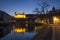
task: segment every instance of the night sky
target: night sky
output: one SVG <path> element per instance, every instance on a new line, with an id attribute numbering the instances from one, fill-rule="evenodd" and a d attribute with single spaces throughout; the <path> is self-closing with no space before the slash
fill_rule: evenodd
<path id="1" fill-rule="evenodd" d="M 52 10 L 51 9 L 54 5 L 56 8 L 60 8 L 60 0 L 0 0 L 0 10 L 2 10 L 10 14 L 10 15 L 14 15 L 15 10 L 17 13 L 21 13 L 25 12 L 26 14 L 33 13 L 35 7 L 36 7 L 40 8 L 41 7 L 36 4 L 40 3 L 42 5 L 41 3 L 45 1 L 48 1 L 46 2 L 50 5 L 48 9 L 48 10 Z"/>

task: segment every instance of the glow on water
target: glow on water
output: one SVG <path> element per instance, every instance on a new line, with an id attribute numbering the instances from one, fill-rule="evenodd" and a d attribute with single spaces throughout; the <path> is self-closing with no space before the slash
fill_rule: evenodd
<path id="1" fill-rule="evenodd" d="M 26 32 L 26 29 L 24 28 L 16 28 L 15 27 L 14 32 Z"/>

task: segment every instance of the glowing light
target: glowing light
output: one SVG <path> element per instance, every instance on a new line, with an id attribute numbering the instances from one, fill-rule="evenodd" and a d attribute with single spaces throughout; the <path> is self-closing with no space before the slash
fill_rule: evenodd
<path id="1" fill-rule="evenodd" d="M 56 16 L 55 18 L 54 16 L 54 20 L 57 20 Z"/>
<path id="2" fill-rule="evenodd" d="M 57 24 L 59 22 L 59 18 L 57 17 L 53 17 L 54 24 Z"/>
<path id="3" fill-rule="evenodd" d="M 28 27 L 28 24 L 26 24 L 26 27 Z"/>
<path id="4" fill-rule="evenodd" d="M 26 18 L 26 15 L 24 14 L 19 14 L 14 16 L 16 18 Z"/>
<path id="5" fill-rule="evenodd" d="M 13 31 L 18 32 L 26 32 L 26 29 L 24 28 L 15 28 L 15 30 Z"/>
<path id="6" fill-rule="evenodd" d="M 38 17 L 35 21 L 35 22 L 40 23 L 41 21 Z"/>
<path id="7" fill-rule="evenodd" d="M 43 27 L 37 26 L 36 25 L 35 30 L 36 32 L 40 31 L 42 28 Z"/>

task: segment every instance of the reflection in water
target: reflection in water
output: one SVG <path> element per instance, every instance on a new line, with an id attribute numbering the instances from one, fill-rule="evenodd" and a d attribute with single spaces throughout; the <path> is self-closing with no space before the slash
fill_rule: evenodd
<path id="1" fill-rule="evenodd" d="M 43 28 L 39 26 L 31 27 L 33 26 L 29 27 L 22 27 L 15 25 L 14 25 L 12 30 L 12 25 L 9 26 L 6 26 L 8 30 L 10 28 L 11 30 L 11 32 L 1 39 L 0 40 L 29 40 L 35 36 L 33 35 L 37 35 L 35 34 Z M 11 29 L 10 27 L 11 26 Z"/>
<path id="2" fill-rule="evenodd" d="M 35 32 L 25 32 L 24 34 L 20 33 L 16 33 L 14 36 L 14 31 L 12 29 L 11 32 L 0 40 L 29 40 L 34 37 L 34 35 L 37 33 Z"/>
<path id="3" fill-rule="evenodd" d="M 36 36 L 36 32 L 32 31 L 27 32 L 26 30 L 28 29 L 24 28 L 20 27 L 21 28 L 15 27 L 17 28 L 13 27 L 15 28 L 11 29 L 11 32 L 1 39 L 0 40 L 29 40 L 34 37 L 35 34 Z M 15 31 L 16 33 L 17 34 L 14 33 Z"/>
<path id="4" fill-rule="evenodd" d="M 15 27 L 14 32 L 25 32 L 25 29 L 23 28 L 16 28 Z"/>
<path id="5" fill-rule="evenodd" d="M 5 25 L 1 24 L 3 25 L 0 24 L 0 39 L 10 33 L 10 32 L 12 28 L 12 24 L 11 26 L 9 25 Z"/>

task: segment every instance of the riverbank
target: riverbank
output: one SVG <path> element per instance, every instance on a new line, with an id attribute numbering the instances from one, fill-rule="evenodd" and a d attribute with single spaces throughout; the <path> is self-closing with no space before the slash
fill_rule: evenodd
<path id="1" fill-rule="evenodd" d="M 47 27 L 47 28 L 43 30 L 43 31 L 36 34 L 31 40 L 51 40 L 52 30 L 52 28 L 51 27 Z"/>

